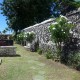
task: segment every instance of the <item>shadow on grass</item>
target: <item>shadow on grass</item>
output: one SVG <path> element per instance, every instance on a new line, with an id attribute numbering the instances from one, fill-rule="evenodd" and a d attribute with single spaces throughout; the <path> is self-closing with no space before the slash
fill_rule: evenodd
<path id="1" fill-rule="evenodd" d="M 17 54 L 15 55 L 0 55 L 0 57 L 21 57 L 21 55 Z"/>

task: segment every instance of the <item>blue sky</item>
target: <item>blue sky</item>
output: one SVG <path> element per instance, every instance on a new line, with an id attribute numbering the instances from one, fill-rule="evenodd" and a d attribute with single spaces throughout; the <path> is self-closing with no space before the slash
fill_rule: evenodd
<path id="1" fill-rule="evenodd" d="M 6 19 L 5 21 L 6 17 L 1 14 L 1 9 L 0 11 L 0 31 L 2 31 L 7 27 L 8 27 L 6 23 Z M 0 0 L 0 4 L 2 1 L 4 0 Z"/>

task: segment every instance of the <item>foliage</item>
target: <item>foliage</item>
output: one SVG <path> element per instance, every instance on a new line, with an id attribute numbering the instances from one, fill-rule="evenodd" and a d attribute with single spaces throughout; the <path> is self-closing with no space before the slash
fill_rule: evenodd
<path id="1" fill-rule="evenodd" d="M 57 4 L 56 3 L 52 3 L 50 10 L 52 15 L 53 15 L 54 17 L 58 17 L 61 13 L 60 9 L 57 7 Z M 58 8 L 58 9 L 57 8 Z"/>
<path id="2" fill-rule="evenodd" d="M 15 39 L 14 38 L 12 34 L 9 38 L 11 40 Z"/>
<path id="3" fill-rule="evenodd" d="M 49 7 L 51 2 L 53 1 L 51 0 L 3 0 L 3 3 L 1 4 L 2 14 L 6 16 L 7 23 L 9 27 L 10 27 L 16 32 L 19 30 L 25 29 L 24 28 L 34 24 L 38 22 L 40 22 L 50 17 Z"/>
<path id="4" fill-rule="evenodd" d="M 72 66 L 76 68 L 80 63 L 80 53 L 70 53 L 68 56 L 68 60 L 67 64 Z"/>
<path id="5" fill-rule="evenodd" d="M 2 33 L 4 34 L 8 31 L 5 30 L 3 30 Z"/>
<path id="6" fill-rule="evenodd" d="M 53 57 L 53 55 L 51 51 L 49 50 L 47 50 L 46 55 L 47 60 L 48 59 L 52 59 Z"/>
<path id="7" fill-rule="evenodd" d="M 32 42 L 34 40 L 35 36 L 34 32 L 29 32 L 25 35 L 25 39 L 29 42 Z"/>
<path id="8" fill-rule="evenodd" d="M 51 25 L 49 28 L 51 35 L 52 41 L 54 41 L 56 45 L 57 49 L 57 51 L 59 54 L 57 55 L 62 55 L 60 54 L 62 50 L 62 46 L 60 45 L 64 44 L 64 42 L 68 39 L 70 35 L 70 31 L 73 27 L 74 25 L 70 22 L 68 22 L 67 18 L 63 16 L 58 17 L 60 18 L 56 18 L 56 22 L 52 24 Z"/>
<path id="9" fill-rule="evenodd" d="M 8 27 L 6 28 L 1 32 L 4 34 L 8 32 L 9 31 L 10 31 L 12 30 Z"/>
<path id="10" fill-rule="evenodd" d="M 17 41 L 16 39 L 17 43 L 21 44 L 24 38 L 24 33 L 22 31 L 21 33 L 17 35 Z"/>
<path id="11" fill-rule="evenodd" d="M 51 13 L 54 17 L 59 17 L 60 13 L 61 14 L 65 15 L 66 13 L 78 8 L 79 6 L 80 8 L 80 6 L 79 2 L 77 2 L 74 0 L 53 0 L 53 4 L 52 2 L 51 7 L 50 9 Z"/>
<path id="12" fill-rule="evenodd" d="M 70 30 L 73 26 L 73 24 L 67 20 L 67 18 L 63 16 L 59 16 L 61 17 L 57 18 L 55 23 L 51 24 L 50 28 L 49 26 L 50 33 L 51 31 L 52 36 L 51 36 L 54 41 L 58 43 L 60 42 L 64 42 L 69 36 L 70 34 Z"/>
<path id="13" fill-rule="evenodd" d="M 38 49 L 38 54 L 42 55 L 40 54 L 42 54 L 42 50 L 40 49 Z"/>
<path id="14" fill-rule="evenodd" d="M 22 42 L 24 41 L 22 40 L 27 40 L 28 42 L 32 42 L 34 40 L 35 36 L 36 35 L 32 32 L 29 32 L 25 34 L 26 33 L 22 32 L 18 34 L 17 37 L 17 42 L 21 43 Z"/>

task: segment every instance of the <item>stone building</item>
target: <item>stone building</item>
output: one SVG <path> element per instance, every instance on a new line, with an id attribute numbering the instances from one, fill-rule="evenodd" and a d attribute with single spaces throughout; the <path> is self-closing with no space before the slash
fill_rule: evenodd
<path id="1" fill-rule="evenodd" d="M 31 26 L 27 28 L 23 29 L 23 31 L 26 35 L 27 32 L 34 32 L 36 36 L 35 40 L 33 41 L 37 42 L 38 40 L 39 44 L 39 47 L 45 51 L 46 51 L 46 49 L 50 47 L 50 49 L 53 48 L 50 44 L 50 43 L 53 44 L 49 41 L 51 40 L 50 35 L 49 29 L 48 29 L 50 25 L 51 24 L 56 20 L 52 19 L 49 19 L 47 20 L 46 20 L 38 24 Z M 26 46 L 28 45 L 27 43 Z"/>
<path id="2" fill-rule="evenodd" d="M 49 29 L 48 29 L 50 25 L 51 24 L 55 22 L 55 19 L 48 19 L 50 20 L 46 20 L 40 23 L 29 27 L 22 30 L 24 33 L 30 32 L 34 31 L 32 32 L 35 32 L 36 36 L 36 40 L 40 41 L 39 42 L 39 47 L 44 50 L 46 51 L 46 50 L 50 48 L 52 50 L 56 49 L 54 48 L 56 47 L 52 45 L 56 45 L 51 42 L 51 41 Z M 76 26 L 74 30 L 74 31 L 76 35 L 75 34 L 76 38 L 78 36 L 79 38 L 80 34 L 79 36 L 80 32 L 80 8 L 77 10 L 75 10 L 66 14 L 66 16 L 69 20 L 75 24 L 76 24 Z M 27 44 L 26 43 L 26 45 L 27 45 Z"/>

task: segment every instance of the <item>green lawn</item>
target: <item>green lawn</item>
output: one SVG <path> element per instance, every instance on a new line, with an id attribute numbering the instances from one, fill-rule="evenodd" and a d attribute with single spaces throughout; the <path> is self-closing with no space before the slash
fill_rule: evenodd
<path id="1" fill-rule="evenodd" d="M 36 53 L 33 53 L 26 50 L 26 49 L 19 45 L 15 45 L 17 46 L 17 54 L 21 55 L 21 57 L 1 57 L 3 61 L 2 65 L 0 65 L 0 80 L 80 80 L 80 72 L 77 71 L 73 69 L 71 69 L 67 67 L 66 66 L 59 63 L 55 63 L 54 61 L 50 60 L 48 60 L 43 56 Z"/>

